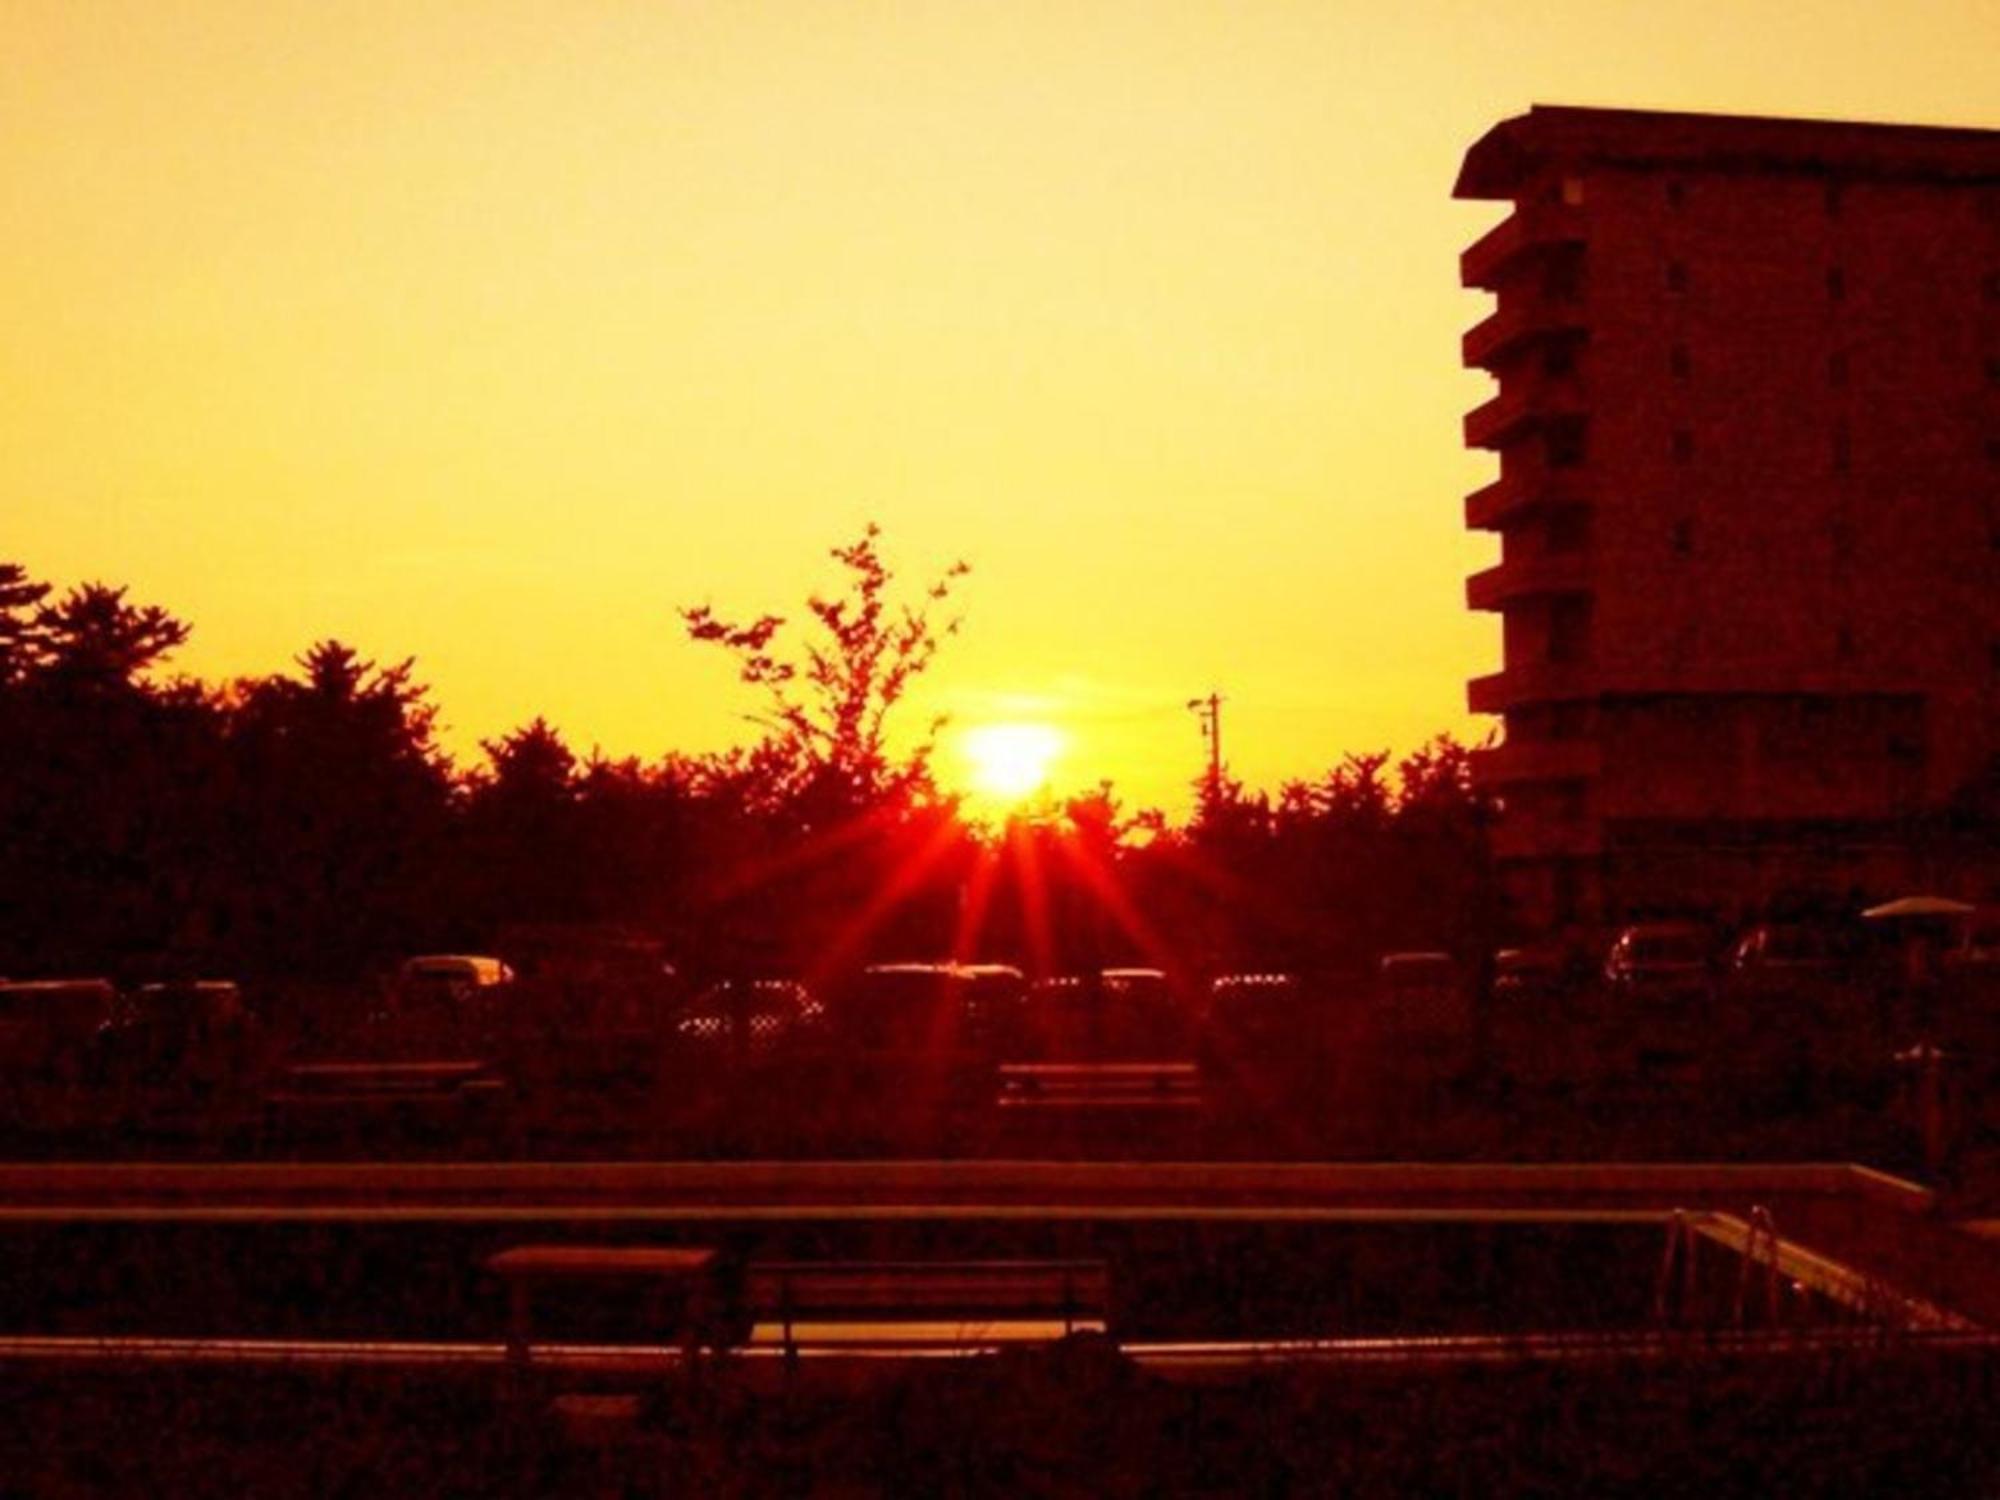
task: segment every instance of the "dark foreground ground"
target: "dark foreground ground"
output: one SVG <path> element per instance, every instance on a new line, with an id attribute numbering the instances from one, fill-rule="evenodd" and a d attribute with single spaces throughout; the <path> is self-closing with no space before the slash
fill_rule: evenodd
<path id="1" fill-rule="evenodd" d="M 2000 1493 L 2000 1350 L 1969 1335 L 1916 1333 L 1888 1302 L 1825 1306 L 1792 1298 L 1759 1315 L 1753 1263 L 1707 1252 L 1690 1283 L 1663 1270 L 1673 1222 L 1635 1206 L 1763 1203 L 1788 1233 L 1860 1268 L 1925 1289 L 1991 1326 L 1992 1258 L 1917 1189 L 1839 1168 L 1430 1168 L 825 1163 L 634 1167 L 11 1168 L 0 1278 L 0 1496 L 744 1495 L 1987 1495 Z M 1110 1270 L 1112 1331 L 999 1354 L 785 1366 L 775 1351 L 719 1354 L 695 1392 L 668 1362 L 542 1362 L 523 1380 L 499 1358 L 500 1290 L 480 1269 L 493 1249 L 526 1241 L 674 1243 L 694 1239 L 756 1259 L 1104 1258 Z M 651 1325 L 591 1300 L 536 1326 L 545 1338 L 628 1341 Z M 337 1364 L 300 1345 L 253 1365 L 246 1350 L 104 1343 L 119 1334 L 145 1339 L 348 1340 Z M 1342 1351 L 1242 1349 L 1230 1361 L 1177 1358 L 1163 1343 L 1345 1337 Z M 1389 1358 L 1365 1340 L 1483 1338 L 1478 1351 L 1403 1345 Z M 572 1397 L 611 1394 L 626 1407 L 577 1410 Z M 1335 1213 L 1326 1223 L 1287 1216 L 1305 1202 Z"/>
<path id="2" fill-rule="evenodd" d="M 578 1443 L 538 1407 L 511 1407 L 490 1378 L 116 1369 L 0 1376 L 5 1493 L 47 1495 L 849 1494 L 1084 1495 L 1333 1493 L 1371 1495 L 1465 1494 L 1984 1495 L 2000 1488 L 2000 1378 L 1994 1356 L 1890 1346 L 1875 1351 L 1724 1359 L 1688 1352 L 1656 1362 L 1577 1366 L 1522 1363 L 1454 1372 L 1274 1367 L 1219 1387 L 1170 1384 L 1133 1366 L 1108 1345 L 1085 1335 L 1047 1349 L 930 1365 L 863 1394 L 816 1402 L 722 1387 L 699 1420 L 670 1396 L 650 1403 L 613 1438 Z"/>

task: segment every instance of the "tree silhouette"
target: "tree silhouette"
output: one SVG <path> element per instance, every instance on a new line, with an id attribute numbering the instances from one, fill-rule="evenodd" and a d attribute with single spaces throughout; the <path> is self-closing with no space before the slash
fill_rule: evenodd
<path id="1" fill-rule="evenodd" d="M 558 805 L 569 801 L 573 795 L 576 759 L 558 732 L 540 717 L 496 741 L 481 741 L 491 766 L 490 790 L 497 799 L 535 806 Z"/>
<path id="2" fill-rule="evenodd" d="M 33 581 L 19 564 L 0 562 L 0 691 L 18 684 L 40 658 L 42 629 L 37 620 L 37 609 L 50 591 L 49 585 Z"/>
<path id="3" fill-rule="evenodd" d="M 128 604 L 125 589 L 94 583 L 74 588 L 56 602 L 16 564 L 0 572 L 0 701 L 4 703 L 6 753 L 0 756 L 0 847 L 7 850 L 0 894 L 0 967 L 86 961 L 108 969 L 145 952 L 156 956 L 174 944 L 195 907 L 210 811 L 217 803 L 218 705 L 198 683 L 155 685 L 147 675 L 189 635 L 189 627 L 159 607 Z"/>
<path id="4" fill-rule="evenodd" d="M 132 689 L 141 677 L 187 640 L 191 627 L 158 606 L 134 606 L 126 603 L 126 589 L 93 582 L 74 588 L 55 604 L 40 604 L 33 617 L 36 674 L 53 688 L 91 693 L 113 693 Z"/>
<path id="5" fill-rule="evenodd" d="M 891 760 L 886 747 L 886 724 L 914 681 L 930 667 L 943 640 L 957 632 L 960 621 L 936 618 L 970 568 L 955 562 L 912 603 L 892 599 L 893 572 L 880 554 L 880 528 L 871 523 L 856 542 L 829 553 L 847 572 L 841 595 L 808 597 L 811 632 L 791 654 L 781 640 L 787 618 L 768 614 L 742 625 L 719 618 L 707 604 L 679 611 L 691 640 L 718 645 L 736 659 L 739 679 L 763 693 L 767 709 L 752 719 L 764 727 L 792 790 L 858 805 L 923 783 L 939 719 L 899 765 Z"/>
<path id="6" fill-rule="evenodd" d="M 242 863 L 238 888 L 263 950 L 319 972 L 347 972 L 413 943 L 449 937 L 454 892 L 440 882 L 453 797 L 448 764 L 434 742 L 435 712 L 409 661 L 381 668 L 342 643 L 327 639 L 298 659 L 299 676 L 277 675 L 237 684 L 230 726 L 232 758 L 239 781 L 240 824 L 232 845 Z"/>
<path id="7" fill-rule="evenodd" d="M 484 888 L 476 906 L 488 927 L 506 922 L 571 921 L 581 917 L 587 861 L 583 852 L 576 759 L 558 732 L 539 717 L 500 739 L 481 742 L 491 770 L 468 778 L 463 828 L 472 854 L 466 873 Z"/>

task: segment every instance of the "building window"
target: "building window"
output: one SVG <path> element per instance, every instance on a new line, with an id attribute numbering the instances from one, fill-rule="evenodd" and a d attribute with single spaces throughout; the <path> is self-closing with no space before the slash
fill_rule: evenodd
<path id="1" fill-rule="evenodd" d="M 1828 370 L 1829 385 L 1836 388 L 1843 388 L 1848 384 L 1849 367 L 1848 356 L 1845 351 L 1836 351 L 1829 357 Z"/>
<path id="2" fill-rule="evenodd" d="M 1841 265 L 1828 268 L 1826 280 L 1829 300 L 1837 302 L 1846 300 L 1846 283 L 1844 269 Z"/>
<path id="3" fill-rule="evenodd" d="M 1691 377 L 1691 358 L 1686 345 L 1676 344 L 1670 348 L 1669 355 L 1670 372 L 1675 379 L 1685 381 Z"/>
<path id="4" fill-rule="evenodd" d="M 1567 341 L 1558 341 L 1548 345 L 1544 353 L 1543 366 L 1545 374 L 1552 377 L 1563 377 L 1573 373 L 1576 366 L 1575 346 Z"/>
<path id="5" fill-rule="evenodd" d="M 1673 551 L 1679 556 L 1686 557 L 1692 555 L 1694 543 L 1694 521 L 1690 518 L 1682 518 L 1674 522 L 1671 533 Z"/>
<path id="6" fill-rule="evenodd" d="M 1671 453 L 1675 462 L 1684 464 L 1693 461 L 1695 442 L 1693 432 L 1683 429 L 1672 432 L 1671 440 Z"/>
<path id="7" fill-rule="evenodd" d="M 1688 287 L 1688 274 L 1686 264 L 1680 260 L 1669 261 L 1666 267 L 1666 287 L 1669 292 L 1684 293 Z"/>

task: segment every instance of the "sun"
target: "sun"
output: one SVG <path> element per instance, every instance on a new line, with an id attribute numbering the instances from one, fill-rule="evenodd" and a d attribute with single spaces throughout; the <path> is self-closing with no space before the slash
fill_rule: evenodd
<path id="1" fill-rule="evenodd" d="M 1064 747 L 1064 736 L 1053 727 L 1042 723 L 1012 722 L 988 724 L 969 728 L 959 736 L 958 751 L 966 766 L 970 789 L 980 797 L 996 803 L 1013 803 L 1028 798 L 1047 784 L 1051 766 Z"/>

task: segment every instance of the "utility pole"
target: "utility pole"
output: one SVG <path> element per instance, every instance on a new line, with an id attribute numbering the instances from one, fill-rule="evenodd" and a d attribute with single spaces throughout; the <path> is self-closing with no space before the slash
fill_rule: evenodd
<path id="1" fill-rule="evenodd" d="M 1221 707 L 1224 700 L 1218 692 L 1212 691 L 1207 697 L 1191 699 L 1186 706 L 1200 718 L 1203 736 L 1209 752 L 1209 760 L 1206 782 L 1206 801 L 1211 808 L 1220 801 L 1222 778 L 1221 729 Z"/>

